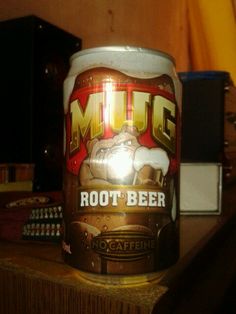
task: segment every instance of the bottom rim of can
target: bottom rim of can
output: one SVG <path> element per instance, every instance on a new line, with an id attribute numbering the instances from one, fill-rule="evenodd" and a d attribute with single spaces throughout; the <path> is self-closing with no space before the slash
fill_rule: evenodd
<path id="1" fill-rule="evenodd" d="M 165 274 L 166 270 L 149 273 L 142 274 L 128 275 L 107 275 L 91 273 L 79 270 L 80 275 L 84 280 L 88 281 L 93 284 L 107 285 L 126 286 L 145 284 L 152 282 L 157 282 L 161 280 Z"/>

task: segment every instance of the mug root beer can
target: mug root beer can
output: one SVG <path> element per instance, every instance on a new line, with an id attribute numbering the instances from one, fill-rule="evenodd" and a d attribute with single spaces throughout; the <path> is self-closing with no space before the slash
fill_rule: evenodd
<path id="1" fill-rule="evenodd" d="M 166 54 L 158 51 L 133 47 L 101 47 L 81 51 L 72 56 L 70 71 L 64 83 L 65 141 L 65 158 L 64 181 L 65 204 L 64 217 L 65 232 L 63 244 L 66 262 L 79 270 L 86 278 L 107 283 L 126 282 L 125 278 L 135 278 L 139 282 L 156 278 L 161 271 L 177 261 L 179 250 L 179 228 L 178 224 L 179 208 L 179 169 L 180 159 L 179 138 L 181 86 L 175 71 L 174 59 Z"/>

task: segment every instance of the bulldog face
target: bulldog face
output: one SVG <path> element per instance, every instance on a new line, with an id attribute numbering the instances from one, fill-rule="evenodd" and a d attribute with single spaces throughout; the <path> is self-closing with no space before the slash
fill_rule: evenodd
<path id="1" fill-rule="evenodd" d="M 120 184 L 123 182 L 128 183 L 132 182 L 134 175 L 134 169 L 133 165 L 134 153 L 135 151 L 140 145 L 137 140 L 136 136 L 126 131 L 124 131 L 110 139 L 99 140 L 95 139 L 89 145 L 90 155 L 86 162 L 90 169 L 91 173 L 94 178 L 101 179 L 105 180 L 113 184 Z"/>
<path id="2" fill-rule="evenodd" d="M 95 139 L 87 143 L 87 149 L 88 155 L 82 164 L 79 175 L 80 184 L 83 186 L 89 185 L 106 184 L 140 185 L 149 184 L 160 184 L 159 179 L 157 181 L 157 175 L 158 171 L 161 172 L 162 176 L 166 176 L 169 168 L 169 158 L 166 152 L 160 148 L 149 148 L 140 145 L 137 139 L 138 135 L 137 130 L 127 127 L 112 138 L 99 140 Z"/>
<path id="3" fill-rule="evenodd" d="M 133 161 L 134 153 L 139 144 L 135 136 L 127 132 L 123 132 L 108 140 L 103 140 L 99 141 L 95 144 L 91 154 L 90 161 L 91 172 L 95 177 L 99 176 L 113 183 L 119 183 L 122 181 L 128 181 L 132 180 L 134 174 Z"/>

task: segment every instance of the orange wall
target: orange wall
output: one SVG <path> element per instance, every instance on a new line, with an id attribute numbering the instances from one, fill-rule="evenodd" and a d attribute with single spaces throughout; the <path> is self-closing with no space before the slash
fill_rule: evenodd
<path id="1" fill-rule="evenodd" d="M 21 16 L 33 14 L 38 16 L 82 38 L 83 42 L 83 48 L 105 45 L 132 45 L 162 50 L 171 54 L 176 60 L 176 66 L 178 71 L 185 71 L 189 69 L 188 43 L 188 38 L 187 17 L 185 5 L 185 0 L 84 0 L 9 0 L 0 2 L 0 20 L 4 20 Z"/>

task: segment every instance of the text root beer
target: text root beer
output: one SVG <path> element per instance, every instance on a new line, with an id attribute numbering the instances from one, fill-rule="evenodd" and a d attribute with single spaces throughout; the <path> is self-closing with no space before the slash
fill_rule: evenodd
<path id="1" fill-rule="evenodd" d="M 71 69 L 64 85 L 65 123 L 65 177 L 64 181 L 65 203 L 65 231 L 64 246 L 66 262 L 84 272 L 106 275 L 122 275 L 141 274 L 155 272 L 174 263 L 178 257 L 178 207 L 179 189 L 178 185 L 179 169 L 179 114 L 181 87 L 176 75 L 172 58 L 165 54 L 151 50 L 129 47 L 107 47 L 84 50 L 74 55 L 71 60 Z"/>

